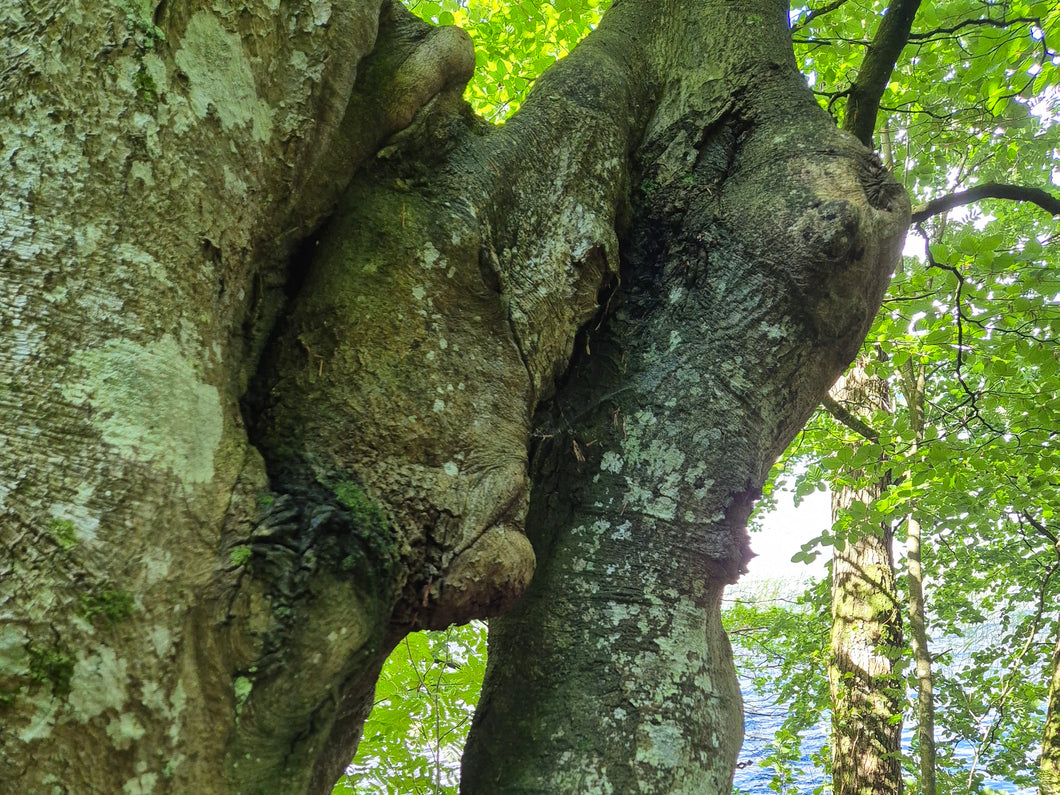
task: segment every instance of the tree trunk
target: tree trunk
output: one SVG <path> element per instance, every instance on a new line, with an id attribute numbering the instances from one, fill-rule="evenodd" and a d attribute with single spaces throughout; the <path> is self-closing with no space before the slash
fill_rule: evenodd
<path id="1" fill-rule="evenodd" d="M 628 634 L 598 683 L 629 696 L 605 743 L 620 735 L 658 792 L 667 774 L 726 785 L 739 741 L 738 697 L 715 604 L 747 554 L 742 524 L 765 469 L 854 352 L 876 308 L 907 223 L 909 203 L 860 147 L 830 126 L 795 69 L 780 4 L 620 1 L 589 40 L 543 78 L 517 117 L 495 131 L 473 117 L 459 98 L 475 59 L 464 33 L 427 27 L 388 1 L 306 2 L 118 7 L 85 2 L 4 15 L 0 124 L 3 267 L 0 271 L 0 401 L 4 442 L 0 456 L 0 706 L 0 780 L 24 792 L 325 792 L 352 755 L 382 659 L 405 632 L 506 610 L 528 584 L 537 554 L 567 591 L 552 596 L 578 615 L 532 643 L 561 649 L 586 631 L 583 655 Z M 557 433 L 539 442 L 533 550 L 521 532 L 528 503 L 526 450 L 535 410 L 566 370 L 579 328 L 592 318 L 579 363 L 541 418 Z M 539 781 L 587 763 L 557 755 L 541 763 Z M 613 611 L 599 617 L 576 602 L 611 596 L 624 576 Z M 563 544 L 589 538 L 594 557 L 562 555 Z M 559 487 L 577 491 L 578 502 L 546 510 Z M 607 300 L 620 272 L 618 231 L 626 230 L 620 290 Z M 559 534 L 552 550 L 541 541 L 558 526 L 591 530 Z"/>
<path id="2" fill-rule="evenodd" d="M 1046 720 L 1042 740 L 1042 751 L 1040 761 L 1040 795 L 1060 795 L 1060 625 L 1058 625 L 1051 669 L 1053 673 L 1050 682 Z M 1056 543 L 1057 554 L 1060 555 L 1060 543 Z"/>
<path id="3" fill-rule="evenodd" d="M 621 283 L 607 303 L 605 319 L 586 330 L 565 383 L 536 419 L 528 532 L 539 563 L 531 588 L 511 613 L 490 623 L 490 656 L 483 692 L 464 757 L 462 790 L 469 793 L 544 792 L 728 793 L 742 736 L 740 699 L 728 643 L 720 626 L 718 605 L 724 585 L 736 580 L 750 554 L 744 524 L 770 465 L 855 353 L 886 274 L 895 263 L 901 200 L 869 153 L 837 130 L 812 99 L 792 60 L 784 9 L 775 3 L 622 3 L 600 25 L 601 36 L 635 35 L 647 62 L 688 69 L 686 78 L 667 87 L 635 154 L 636 189 L 629 228 L 623 239 Z M 706 63 L 684 54 L 688 41 L 712 54 Z M 753 28 L 751 38 L 727 32 Z"/>
<path id="4" fill-rule="evenodd" d="M 936 795 L 936 754 L 934 734 L 934 703 L 932 661 L 929 645 L 924 594 L 924 577 L 922 567 L 922 529 L 913 504 L 906 519 L 907 533 L 907 566 L 909 598 L 910 635 L 917 685 L 917 709 L 918 769 L 921 795 Z M 914 439 L 908 455 L 910 460 L 915 460 L 924 437 L 924 417 L 925 375 L 923 367 L 908 360 L 900 370 L 903 394 L 909 409 Z"/>
<path id="5" fill-rule="evenodd" d="M 897 599 L 892 547 L 893 531 L 887 523 L 848 541 L 833 552 L 831 653 L 829 680 L 832 708 L 832 778 L 834 795 L 899 795 L 903 790 L 901 755 L 901 718 L 904 704 L 903 681 L 893 671 L 901 646 L 901 611 Z M 887 383 L 867 373 L 859 363 L 833 389 L 833 397 L 856 415 L 890 409 Z M 833 493 L 833 521 L 838 520 L 840 511 L 859 501 L 868 505 L 883 494 L 887 483 L 877 482 L 861 489 L 845 486 Z"/>

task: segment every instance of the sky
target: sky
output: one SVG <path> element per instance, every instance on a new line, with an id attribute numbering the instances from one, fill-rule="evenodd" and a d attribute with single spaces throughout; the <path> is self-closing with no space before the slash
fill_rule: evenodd
<path id="1" fill-rule="evenodd" d="M 831 550 L 825 550 L 811 565 L 791 562 L 792 556 L 799 552 L 802 544 L 814 538 L 831 525 L 829 493 L 818 491 L 803 499 L 798 509 L 794 506 L 793 492 L 778 492 L 776 510 L 762 517 L 763 532 L 751 533 L 751 548 L 757 555 L 749 564 L 744 580 L 808 578 L 823 573 Z"/>

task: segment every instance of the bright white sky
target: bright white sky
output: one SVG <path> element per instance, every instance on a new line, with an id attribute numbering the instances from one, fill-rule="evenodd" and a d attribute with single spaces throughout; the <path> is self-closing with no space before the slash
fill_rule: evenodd
<path id="1" fill-rule="evenodd" d="M 831 525 L 830 506 L 830 493 L 818 491 L 805 498 L 797 509 L 794 505 L 792 492 L 781 492 L 777 494 L 777 509 L 763 517 L 763 532 L 751 534 L 751 548 L 757 555 L 748 565 L 749 572 L 743 580 L 806 578 L 823 573 L 825 561 L 829 558 L 830 549 L 826 549 L 812 564 L 792 563 L 790 558 L 801 550 L 801 545 L 815 537 Z"/>

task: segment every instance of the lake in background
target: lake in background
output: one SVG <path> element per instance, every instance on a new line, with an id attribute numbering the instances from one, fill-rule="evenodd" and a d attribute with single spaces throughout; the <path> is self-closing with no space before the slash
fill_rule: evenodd
<path id="1" fill-rule="evenodd" d="M 739 760 L 741 766 L 735 773 L 734 786 L 751 795 L 769 793 L 774 770 L 760 766 L 766 755 L 766 749 L 781 726 L 786 713 L 786 706 L 758 696 L 750 679 L 740 675 L 740 684 L 744 699 L 745 719 L 745 737 Z M 802 774 L 793 785 L 799 793 L 808 795 L 824 783 L 823 773 L 811 761 L 826 743 L 830 732 L 830 713 L 824 712 L 814 728 L 802 734 L 802 756 L 800 763 Z M 767 580 L 743 582 L 727 591 L 726 602 L 736 599 L 754 601 L 756 595 L 769 594 L 763 601 L 774 599 L 792 600 L 803 591 L 806 583 L 800 579 L 771 579 Z M 1035 795 L 1035 788 L 1020 788 L 1008 781 L 989 778 L 989 771 L 984 771 L 987 775 L 983 785 L 1000 792 L 1016 795 Z M 737 671 L 754 669 L 756 661 L 739 648 L 734 648 Z M 957 756 L 966 759 L 970 768 L 974 750 L 967 744 L 957 745 Z M 913 730 L 908 724 L 903 731 L 903 753 L 909 756 Z"/>

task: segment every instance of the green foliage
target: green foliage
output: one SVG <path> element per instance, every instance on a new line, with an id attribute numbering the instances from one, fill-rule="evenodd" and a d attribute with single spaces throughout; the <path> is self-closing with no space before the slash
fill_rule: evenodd
<path id="1" fill-rule="evenodd" d="M 355 759 L 335 788 L 334 793 L 425 793 L 457 793 L 460 758 L 478 696 L 485 668 L 486 650 L 485 623 L 474 622 L 465 626 L 453 627 L 441 632 L 420 632 L 409 635 L 397 646 L 385 665 L 376 688 L 376 700 Z"/>
<path id="2" fill-rule="evenodd" d="M 803 755 L 802 733 L 820 724 L 829 707 L 827 675 L 829 629 L 830 622 L 827 580 L 811 583 L 803 594 L 789 594 L 777 583 L 758 583 L 753 590 L 737 587 L 732 601 L 723 612 L 723 623 L 731 639 L 738 668 L 743 676 L 750 679 L 756 699 L 784 716 L 779 728 L 767 746 L 759 765 L 772 770 L 771 790 L 792 795 L 800 794 L 801 759 Z M 830 749 L 826 746 L 812 757 L 818 766 L 827 767 Z"/>
<path id="3" fill-rule="evenodd" d="M 814 418 L 775 471 L 776 481 L 792 483 L 800 497 L 822 488 L 862 487 L 885 477 L 892 485 L 877 501 L 850 505 L 827 531 L 807 543 L 796 559 L 807 560 L 889 522 L 903 533 L 905 516 L 914 516 L 923 526 L 928 616 L 936 653 L 936 709 L 939 792 L 982 792 L 983 772 L 1031 787 L 1036 763 L 1030 753 L 1040 739 L 1051 649 L 1057 628 L 1057 520 L 1054 512 L 1060 492 L 1056 428 L 1060 428 L 1060 289 L 1055 222 L 1038 208 L 1016 202 L 986 201 L 929 219 L 912 231 L 925 253 L 904 259 L 863 351 L 875 375 L 889 383 L 894 405 L 866 419 L 878 438 L 868 441 L 823 412 Z M 899 59 L 881 104 L 875 142 L 916 203 L 987 181 L 1056 189 L 1060 122 L 1060 9 L 1052 2 L 987 3 L 970 0 L 950 0 L 920 6 L 910 42 Z M 841 121 L 845 98 L 886 3 L 844 4 L 812 18 L 805 7 L 794 14 L 796 52 L 821 103 Z M 970 771 L 954 752 L 958 740 L 973 750 L 976 765 Z M 924 410 L 924 440 L 916 443 L 916 412 Z M 910 388 L 922 376 L 925 395 Z M 821 610 L 829 595 L 817 594 Z"/>
<path id="4" fill-rule="evenodd" d="M 512 3 L 501 0 L 406 0 L 406 5 L 420 17 L 435 24 L 460 26 L 472 36 L 476 51 L 476 73 L 466 95 L 475 110 L 491 121 L 502 121 L 518 109 L 534 80 L 550 65 L 567 54 L 597 23 L 612 0 L 558 0 L 548 3 Z"/>

